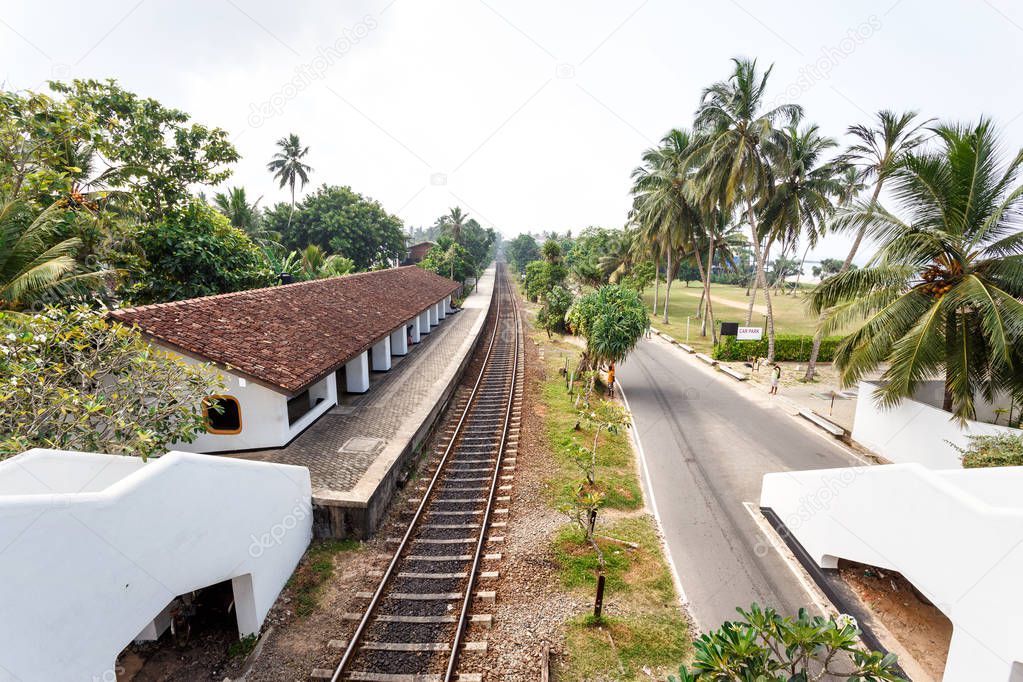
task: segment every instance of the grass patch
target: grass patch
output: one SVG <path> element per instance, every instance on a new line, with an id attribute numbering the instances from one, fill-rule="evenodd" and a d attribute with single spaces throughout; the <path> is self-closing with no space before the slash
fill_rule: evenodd
<path id="1" fill-rule="evenodd" d="M 584 476 L 569 454 L 573 441 L 587 448 L 592 447 L 594 431 L 583 423 L 576 429 L 579 418 L 574 396 L 568 394 L 565 378 L 558 371 L 564 367 L 564 354 L 547 352 L 546 380 L 542 389 L 542 399 L 546 408 L 545 423 L 547 440 L 559 466 L 559 474 L 548 482 L 551 504 L 556 507 L 573 499 L 575 488 Z M 643 502 L 639 482 L 635 469 L 629 434 L 623 430 L 616 434 L 601 432 L 598 442 L 597 477 L 606 496 L 605 508 L 631 510 L 642 508 Z M 549 341 L 548 347 L 568 352 L 570 371 L 576 365 L 578 349 L 562 341 Z"/>
<path id="2" fill-rule="evenodd" d="M 662 679 L 686 661 L 691 651 L 688 623 L 679 610 L 671 575 L 662 554 L 653 519 L 645 515 L 624 518 L 607 525 L 598 524 L 597 534 L 636 544 L 636 549 L 607 539 L 597 539 L 605 553 L 605 617 L 595 623 L 591 613 L 582 614 L 567 623 L 566 642 L 567 656 L 561 670 L 561 680 L 618 680 L 649 679 L 644 667 Z M 592 599 L 596 585 L 597 561 L 579 529 L 569 525 L 559 535 L 554 546 L 562 585 Z"/>
<path id="3" fill-rule="evenodd" d="M 567 623 L 566 648 L 571 653 L 559 670 L 559 679 L 571 681 L 580 680 L 639 680 L 666 679 L 668 674 L 676 673 L 680 664 L 685 661 L 691 649 L 687 624 L 680 615 L 664 613 L 656 615 L 626 616 L 606 618 L 598 625 L 594 625 L 591 618 L 579 617 Z"/>
<path id="4" fill-rule="evenodd" d="M 250 634 L 236 641 L 232 642 L 228 648 L 228 655 L 233 658 L 248 656 L 254 649 L 258 641 L 258 636 L 254 634 Z"/>
<path id="5" fill-rule="evenodd" d="M 703 286 L 696 282 L 687 288 L 683 282 L 673 282 L 669 307 L 669 324 L 664 324 L 660 305 L 663 301 L 665 285 L 660 286 L 658 314 L 651 316 L 653 326 L 681 342 L 689 344 L 701 352 L 710 353 L 712 347 L 710 331 L 706 337 L 699 336 L 701 321 L 696 317 Z M 815 334 L 817 319 L 809 313 L 806 306 L 806 293 L 810 289 L 802 289 L 793 295 L 772 293 L 771 297 L 777 334 Z M 716 323 L 725 322 L 744 322 L 750 298 L 746 296 L 746 288 L 732 285 L 711 284 L 711 293 Z M 762 290 L 757 295 L 751 325 L 765 327 L 764 298 Z M 653 290 L 652 285 L 643 293 L 643 299 L 648 308 L 652 304 Z M 686 317 L 691 317 L 688 339 L 686 333 Z M 841 334 L 846 330 L 836 330 L 833 334 Z"/>
<path id="6" fill-rule="evenodd" d="M 334 574 L 334 559 L 337 554 L 357 549 L 360 545 L 357 540 L 347 539 L 345 540 L 331 540 L 313 541 L 288 583 L 288 589 L 292 592 L 296 614 L 301 617 L 306 617 L 315 611 L 319 604 L 320 595 L 325 584 Z"/>

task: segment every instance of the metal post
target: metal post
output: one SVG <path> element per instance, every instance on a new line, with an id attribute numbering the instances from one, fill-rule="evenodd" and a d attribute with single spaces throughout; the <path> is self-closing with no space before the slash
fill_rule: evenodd
<path id="1" fill-rule="evenodd" d="M 596 598 L 594 606 L 594 617 L 599 620 L 601 617 L 605 584 L 605 577 L 603 573 L 598 575 Z"/>
<path id="2" fill-rule="evenodd" d="M 686 333 L 686 342 L 689 343 L 690 329 L 690 322 L 691 316 L 687 316 Z"/>

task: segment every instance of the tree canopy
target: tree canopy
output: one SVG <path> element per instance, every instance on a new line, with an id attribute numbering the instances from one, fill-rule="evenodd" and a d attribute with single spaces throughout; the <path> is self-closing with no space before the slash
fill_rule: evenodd
<path id="1" fill-rule="evenodd" d="M 400 219 L 386 212 L 378 202 L 363 196 L 346 186 L 331 186 L 324 184 L 301 200 L 295 207 L 293 219 L 291 204 L 279 203 L 265 212 L 266 228 L 281 234 L 281 242 L 287 250 L 300 250 L 311 244 L 315 244 L 325 251 L 342 255 L 351 259 L 360 270 L 387 264 L 401 257 L 404 251 L 404 233 Z"/>

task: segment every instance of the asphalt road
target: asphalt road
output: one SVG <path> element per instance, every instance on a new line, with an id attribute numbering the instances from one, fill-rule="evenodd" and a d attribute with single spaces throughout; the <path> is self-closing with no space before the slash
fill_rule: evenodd
<path id="1" fill-rule="evenodd" d="M 737 617 L 735 606 L 747 607 L 754 601 L 793 615 L 803 606 L 815 612 L 811 598 L 794 573 L 768 541 L 744 502 L 758 509 L 762 475 L 769 472 L 851 466 L 860 463 L 840 447 L 795 421 L 764 389 L 750 389 L 699 363 L 657 337 L 643 341 L 616 371 L 633 414 L 634 426 L 645 456 L 649 487 L 654 497 L 669 550 L 697 625 L 704 632 Z"/>

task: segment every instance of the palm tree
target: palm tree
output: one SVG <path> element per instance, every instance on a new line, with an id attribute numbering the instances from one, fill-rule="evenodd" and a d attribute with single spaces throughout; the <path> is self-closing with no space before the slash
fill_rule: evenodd
<path id="1" fill-rule="evenodd" d="M 803 113 L 799 105 L 785 104 L 762 112 L 763 100 L 771 68 L 759 74 L 755 60 L 733 59 L 734 71 L 727 80 L 715 83 L 704 91 L 697 113 L 695 127 L 704 140 L 694 152 L 692 158 L 699 175 L 702 194 L 710 200 L 718 202 L 722 210 L 729 212 L 736 206 L 742 205 L 751 234 L 756 264 L 756 285 L 764 289 L 768 328 L 768 359 L 772 361 L 774 354 L 774 323 L 770 295 L 766 288 L 765 263 L 770 246 L 765 240 L 758 214 L 770 199 L 775 184 L 770 160 L 777 142 L 776 121 L 797 121 Z M 748 324 L 752 316 L 752 299 L 746 320 Z"/>
<path id="2" fill-rule="evenodd" d="M 884 183 L 898 168 L 903 158 L 925 140 L 924 127 L 930 120 L 919 123 L 914 122 L 918 113 L 911 111 L 898 114 L 888 110 L 882 110 L 875 115 L 876 125 L 872 128 L 865 125 L 853 125 L 847 131 L 859 140 L 847 150 L 847 159 L 859 169 L 861 183 L 873 179 L 874 185 L 869 204 L 870 209 L 876 206 Z M 855 227 L 855 237 L 845 261 L 837 274 L 843 274 L 851 269 L 853 259 L 867 233 L 869 219 L 858 224 L 848 223 L 848 227 Z M 819 328 L 815 334 L 804 381 L 813 381 L 816 363 L 824 332 Z M 847 196 L 845 203 L 851 202 L 854 196 Z"/>
<path id="3" fill-rule="evenodd" d="M 684 248 L 692 245 L 694 233 L 700 226 L 700 211 L 694 200 L 690 186 L 692 178 L 687 171 L 687 163 L 694 146 L 694 139 L 690 130 L 672 129 L 661 141 L 659 146 L 646 151 L 643 156 L 644 165 L 633 171 L 634 218 L 641 224 L 641 231 L 647 240 L 658 242 L 666 259 L 666 283 L 663 310 L 663 322 L 668 323 L 671 285 L 680 263 L 679 257 Z"/>
<path id="4" fill-rule="evenodd" d="M 82 248 L 82 240 L 76 237 L 61 240 L 55 228 L 57 222 L 64 214 L 65 208 L 58 202 L 32 217 L 33 209 L 24 201 L 10 201 L 0 206 L 0 310 L 12 311 L 45 295 L 76 284 L 93 285 L 100 283 L 111 271 L 82 272 L 76 257 Z"/>
<path id="5" fill-rule="evenodd" d="M 304 188 L 309 179 L 309 174 L 313 169 L 301 160 L 309 153 L 309 146 L 303 147 L 297 135 L 292 133 L 287 137 L 282 137 L 276 143 L 279 148 L 267 165 L 268 170 L 274 173 L 274 178 L 279 181 L 279 187 L 284 188 L 286 184 L 290 187 L 291 199 L 291 214 L 293 214 L 296 202 L 295 195 L 295 184 L 300 181 L 300 188 Z M 289 215 L 288 227 L 290 227 L 291 215 Z"/>
<path id="6" fill-rule="evenodd" d="M 1011 392 L 1023 385 L 1023 235 L 1019 225 L 1023 209 L 1023 185 L 1019 185 L 1023 149 L 1006 162 L 999 157 L 998 139 L 989 120 L 982 119 L 976 125 L 946 124 L 934 128 L 938 143 L 935 151 L 911 151 L 889 176 L 903 219 L 873 200 L 856 202 L 842 213 L 850 223 L 864 226 L 882 245 L 866 268 L 848 271 L 825 280 L 810 296 L 811 311 L 826 311 L 825 332 L 861 319 L 862 325 L 836 347 L 836 361 L 844 385 L 851 385 L 884 362 L 889 363 L 878 396 L 881 405 L 891 406 L 913 393 L 919 382 L 943 373 L 945 390 L 943 406 L 961 420 L 975 418 L 975 395 L 991 400 L 998 391 Z"/>
<path id="7" fill-rule="evenodd" d="M 441 233 L 449 235 L 457 243 L 461 243 L 461 232 L 468 219 L 468 214 L 463 212 L 461 208 L 456 206 L 450 209 L 448 214 L 441 217 L 438 221 L 441 228 Z"/>
<path id="8" fill-rule="evenodd" d="M 245 189 L 240 187 L 228 188 L 227 193 L 216 193 L 213 200 L 213 204 L 216 209 L 228 218 L 231 224 L 251 235 L 256 231 L 259 220 L 259 209 L 258 204 L 262 197 L 252 204 L 248 203 Z"/>

